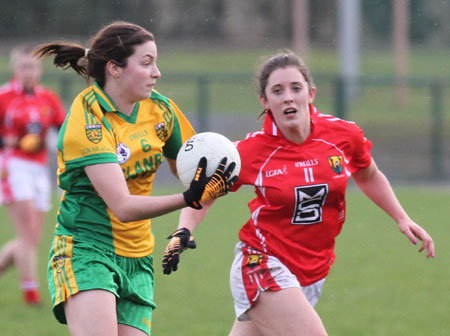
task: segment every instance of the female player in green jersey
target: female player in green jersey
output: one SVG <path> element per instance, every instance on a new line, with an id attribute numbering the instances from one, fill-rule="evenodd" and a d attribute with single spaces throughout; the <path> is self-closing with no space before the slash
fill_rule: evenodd
<path id="1" fill-rule="evenodd" d="M 71 67 L 88 81 L 93 78 L 96 82 L 80 93 L 75 99 L 60 132 L 58 142 L 58 184 L 64 191 L 57 216 L 55 235 L 49 259 L 48 278 L 54 313 L 60 323 L 67 323 L 72 335 L 91 335 L 126 336 L 151 334 L 151 318 L 154 307 L 153 296 L 154 275 L 152 254 L 154 243 L 150 218 L 183 208 L 180 219 L 202 207 L 200 203 L 226 194 L 236 180 L 229 178 L 234 167 L 233 163 L 225 172 L 225 158 L 211 178 L 205 176 L 206 159 L 200 160 L 196 176 L 188 190 L 182 194 L 162 196 L 150 196 L 155 173 L 165 156 L 173 173 L 176 174 L 175 157 L 183 142 L 194 134 L 192 127 L 173 101 L 153 90 L 155 83 L 161 74 L 156 64 L 157 49 L 153 35 L 140 26 L 121 21 L 105 26 L 92 40 L 88 50 L 78 44 L 61 42 L 42 44 L 35 51 L 40 58 L 53 55 L 55 65 L 62 68 Z M 184 229 L 173 233 L 171 243 L 176 256 L 185 248 L 195 246 L 188 230 Z"/>

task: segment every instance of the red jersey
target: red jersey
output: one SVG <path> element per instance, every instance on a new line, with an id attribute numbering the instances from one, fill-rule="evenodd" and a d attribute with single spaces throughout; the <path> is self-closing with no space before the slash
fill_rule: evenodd
<path id="1" fill-rule="evenodd" d="M 6 135 L 11 135 L 20 138 L 28 133 L 34 133 L 45 139 L 48 129 L 53 126 L 60 127 L 64 121 L 66 114 L 65 107 L 57 95 L 50 90 L 41 86 L 36 86 L 32 92 L 25 92 L 22 86 L 17 81 L 12 80 L 0 89 L 0 130 L 2 137 Z M 32 153 L 27 153 L 23 151 L 18 147 L 14 148 L 11 153 L 12 156 L 21 158 L 44 164 L 48 162 L 48 154 L 44 145 L 38 152 Z"/>
<path id="2" fill-rule="evenodd" d="M 288 267 L 297 277 L 302 286 L 306 286 L 326 277 L 335 259 L 334 247 L 336 237 L 340 232 L 345 219 L 345 193 L 348 180 L 352 173 L 369 166 L 371 162 L 371 142 L 365 138 L 361 129 L 356 124 L 331 116 L 321 114 L 310 104 L 311 126 L 311 134 L 303 144 L 293 143 L 284 137 L 269 114 L 266 117 L 261 131 L 248 134 L 245 140 L 236 143 L 242 161 L 239 179 L 232 190 L 236 190 L 242 185 L 251 185 L 255 187 L 256 198 L 248 203 L 252 216 L 239 232 L 240 240 L 255 249 L 276 257 Z"/>

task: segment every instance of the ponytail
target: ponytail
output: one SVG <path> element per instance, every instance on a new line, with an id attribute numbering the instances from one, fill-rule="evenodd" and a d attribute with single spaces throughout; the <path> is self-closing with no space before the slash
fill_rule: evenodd
<path id="1" fill-rule="evenodd" d="M 142 27 L 128 22 L 121 21 L 117 21 L 102 28 L 90 42 L 90 50 L 76 43 L 56 42 L 42 44 L 36 49 L 34 54 L 40 58 L 54 55 L 54 64 L 58 67 L 65 69 L 71 67 L 89 83 L 91 77 L 98 83 L 100 87 L 104 87 L 105 81 L 105 69 L 108 61 L 113 61 L 121 67 L 126 67 L 128 58 L 135 52 L 136 46 L 148 41 L 154 41 L 154 35 Z"/>
<path id="2" fill-rule="evenodd" d="M 88 72 L 87 65 L 88 55 L 85 56 L 86 52 L 85 51 L 86 49 L 80 45 L 75 43 L 67 43 L 55 42 L 53 43 L 40 44 L 34 52 L 34 54 L 39 58 L 50 57 L 48 56 L 54 55 L 53 63 L 58 67 L 63 69 L 72 68 L 89 83 L 90 76 Z"/>

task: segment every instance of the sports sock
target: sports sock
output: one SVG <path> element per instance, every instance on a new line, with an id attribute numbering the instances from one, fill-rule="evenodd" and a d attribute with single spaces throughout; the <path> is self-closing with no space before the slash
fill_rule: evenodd
<path id="1" fill-rule="evenodd" d="M 35 281 L 22 281 L 21 284 L 24 302 L 31 305 L 39 305 L 41 301 L 40 298 L 39 288 L 39 284 Z"/>

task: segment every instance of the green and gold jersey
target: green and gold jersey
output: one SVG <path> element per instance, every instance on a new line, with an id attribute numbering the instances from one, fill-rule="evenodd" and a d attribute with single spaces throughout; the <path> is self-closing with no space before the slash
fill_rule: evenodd
<path id="1" fill-rule="evenodd" d="M 135 195 L 150 195 L 156 171 L 163 161 L 163 156 L 175 160 L 179 149 L 184 141 L 194 134 L 193 128 L 179 109 L 171 100 L 154 91 L 150 98 L 137 102 L 130 117 L 118 111 L 113 102 L 98 85 L 94 84 L 80 93 L 74 101 L 59 134 L 58 145 L 58 184 L 64 191 L 57 216 L 56 235 L 68 235 L 78 239 L 93 242 L 122 256 L 129 257 L 142 257 L 152 253 L 154 245 L 154 238 L 151 232 L 151 220 L 145 220 L 123 223 L 118 220 L 95 190 L 84 171 L 84 166 L 102 163 L 116 163 L 120 164 L 130 192 Z"/>

